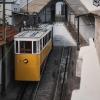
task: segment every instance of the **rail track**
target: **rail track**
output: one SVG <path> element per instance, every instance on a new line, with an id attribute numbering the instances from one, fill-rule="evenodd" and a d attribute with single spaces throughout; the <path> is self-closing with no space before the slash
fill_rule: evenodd
<path id="1" fill-rule="evenodd" d="M 52 100 L 65 100 L 65 99 L 64 96 L 65 98 L 65 93 L 64 88 L 65 90 L 64 86 L 65 88 L 65 84 L 67 80 L 68 73 L 68 69 L 70 62 L 72 48 L 70 47 L 66 48 L 68 49 L 64 48 L 63 47 L 62 54 L 60 64 L 59 66 L 57 80 L 55 86 L 56 86 L 55 89 L 54 93 L 53 98 Z"/>
<path id="2" fill-rule="evenodd" d="M 52 56 L 49 60 L 48 58 L 44 64 L 43 69 L 41 73 L 41 79 L 38 83 L 33 85 L 34 84 L 25 84 L 20 87 L 18 94 L 16 98 L 16 100 L 65 100 L 63 99 L 65 94 L 64 91 L 64 85 L 66 82 L 67 74 L 68 74 L 67 72 L 70 61 L 71 49 L 73 48 L 69 47 L 65 48 L 64 47 L 60 48 L 62 47 L 58 48 L 56 48 L 58 49 L 54 51 L 51 55 Z M 53 77 L 53 73 L 56 69 L 57 70 L 56 74 L 56 78 L 51 78 Z M 47 64 L 47 60 L 51 61 L 53 61 Z"/>
<path id="3" fill-rule="evenodd" d="M 43 65 L 43 67 L 41 73 L 41 80 L 40 81 L 35 83 L 34 81 L 34 83 L 30 82 L 27 83 L 27 82 L 24 83 L 23 81 L 23 85 L 22 83 L 17 94 L 16 100 L 34 100 L 32 99 L 33 97 L 33 92 L 35 96 L 37 93 L 37 91 L 40 85 L 44 72 L 46 68 L 47 59 L 48 59 L 47 57 Z"/>

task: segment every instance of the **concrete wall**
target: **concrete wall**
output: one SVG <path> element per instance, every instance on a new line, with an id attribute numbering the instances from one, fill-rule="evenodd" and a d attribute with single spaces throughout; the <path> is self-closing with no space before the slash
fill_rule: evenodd
<path id="1" fill-rule="evenodd" d="M 100 61 L 100 17 L 95 17 L 95 44 L 97 51 L 99 59 L 99 63 Z"/>
<path id="2" fill-rule="evenodd" d="M 94 38 L 95 30 L 95 26 L 93 20 L 91 23 L 89 17 L 87 16 L 80 16 L 79 19 L 79 29 L 80 33 L 84 39 L 88 42 L 89 40 L 89 38 Z M 68 11 L 68 22 L 70 22 L 73 26 L 74 24 L 74 26 L 77 30 L 78 21 L 76 17 L 75 19 L 75 15 L 71 12 L 70 8 Z"/>
<path id="3" fill-rule="evenodd" d="M 89 17 L 87 16 L 83 16 L 81 17 L 80 18 L 80 32 L 84 39 L 88 42 L 89 40 L 89 38 L 94 38 L 95 29 L 95 25 L 92 25 L 96 23 L 92 23 L 89 21 Z"/>
<path id="4" fill-rule="evenodd" d="M 8 86 L 11 81 L 12 81 L 14 77 L 14 72 L 13 74 L 14 68 L 14 61 L 13 54 L 14 56 L 13 51 L 14 53 L 13 47 L 13 43 L 9 44 L 7 44 L 6 49 L 6 55 L 7 53 L 6 60 L 7 58 L 6 65 L 6 86 Z"/>
<path id="5" fill-rule="evenodd" d="M 13 80 L 14 74 L 14 58 L 13 54 L 14 56 L 13 52 L 14 52 L 13 48 L 13 44 L 7 44 L 6 47 L 6 58 L 5 56 L 6 60 L 5 58 L 6 62 L 6 85 L 7 87 L 9 83 Z M 0 46 L 0 86 L 2 81 L 1 80 L 2 74 L 1 76 L 2 72 L 2 69 L 1 71 L 2 65 L 2 49 Z"/>

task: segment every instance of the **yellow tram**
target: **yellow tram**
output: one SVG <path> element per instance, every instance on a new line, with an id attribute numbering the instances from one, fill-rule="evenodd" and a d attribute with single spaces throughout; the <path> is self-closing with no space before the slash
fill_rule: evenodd
<path id="1" fill-rule="evenodd" d="M 15 56 L 15 80 L 20 81 L 39 81 L 40 79 L 40 74 L 41 66 L 46 58 L 50 52 L 52 48 L 52 25 L 42 25 L 38 28 L 40 29 L 36 29 L 32 31 L 25 31 L 18 33 L 20 34 L 15 35 L 14 40 Z"/>

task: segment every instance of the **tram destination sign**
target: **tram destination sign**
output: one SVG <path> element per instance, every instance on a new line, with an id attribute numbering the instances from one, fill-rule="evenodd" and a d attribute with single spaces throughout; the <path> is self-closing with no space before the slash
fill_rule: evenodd
<path id="1" fill-rule="evenodd" d="M 100 6 L 100 0 L 93 0 L 93 5 L 97 7 Z"/>

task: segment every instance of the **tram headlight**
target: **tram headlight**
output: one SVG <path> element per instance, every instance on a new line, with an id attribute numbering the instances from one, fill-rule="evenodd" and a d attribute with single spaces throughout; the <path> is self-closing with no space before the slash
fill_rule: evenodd
<path id="1" fill-rule="evenodd" d="M 27 61 L 29 60 L 25 59 L 22 61 L 26 64 L 29 62 Z"/>

